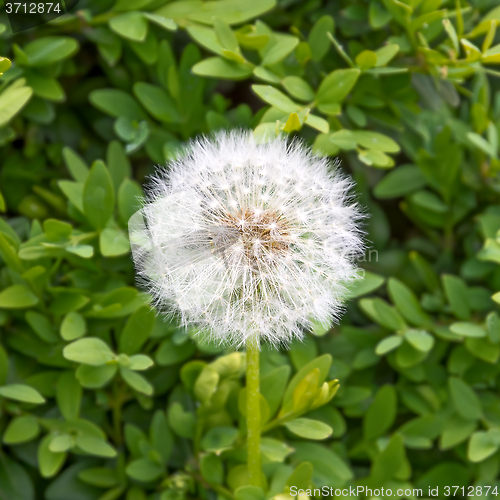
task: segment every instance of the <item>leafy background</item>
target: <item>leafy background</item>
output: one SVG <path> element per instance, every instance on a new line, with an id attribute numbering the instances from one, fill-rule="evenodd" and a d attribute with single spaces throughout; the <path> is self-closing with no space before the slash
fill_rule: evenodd
<path id="1" fill-rule="evenodd" d="M 37 28 L 12 35 L 4 14 L 0 20 L 0 131 L 0 436 L 0 499 L 5 500 L 286 499 L 290 486 L 352 486 L 420 488 L 451 486 L 471 486 L 470 496 L 496 498 L 500 465 L 500 320 L 499 91 L 500 36 L 496 34 L 500 13 L 496 0 L 251 0 L 80 0 L 78 10 Z M 281 351 L 265 349 L 262 353 L 264 491 L 246 487 L 244 409 L 244 355 L 205 344 L 155 316 L 143 291 L 135 288 L 126 223 L 139 204 L 143 183 L 155 164 L 165 164 L 190 137 L 222 128 L 254 128 L 256 137 L 281 133 L 298 134 L 319 153 L 342 158 L 342 167 L 355 177 L 360 201 L 371 215 L 366 227 L 370 249 L 362 263 L 366 277 L 353 288 L 342 323 Z"/>

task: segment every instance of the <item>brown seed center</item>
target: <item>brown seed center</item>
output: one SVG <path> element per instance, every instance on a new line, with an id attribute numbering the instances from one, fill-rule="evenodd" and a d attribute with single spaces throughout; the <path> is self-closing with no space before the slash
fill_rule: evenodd
<path id="1" fill-rule="evenodd" d="M 263 210 L 246 209 L 233 213 L 226 213 L 222 218 L 220 235 L 212 239 L 214 251 L 221 252 L 227 257 L 229 250 L 231 256 L 241 255 L 245 263 L 254 267 L 260 260 L 273 261 L 277 256 L 285 254 L 288 250 L 290 245 L 290 232 L 286 222 L 280 214 L 273 211 Z"/>

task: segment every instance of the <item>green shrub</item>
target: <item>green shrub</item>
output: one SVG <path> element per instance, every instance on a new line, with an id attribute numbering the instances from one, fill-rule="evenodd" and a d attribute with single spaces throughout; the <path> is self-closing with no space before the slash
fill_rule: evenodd
<path id="1" fill-rule="evenodd" d="M 445 486 L 478 487 L 464 491 L 495 499 L 500 487 L 500 317 L 500 164 L 499 157 L 500 97 L 498 82 L 500 8 L 495 0 L 364 0 L 352 1 L 276 0 L 80 0 L 77 10 L 49 23 L 12 36 L 6 17 L 0 17 L 0 55 L 0 71 L 0 285 L 0 500 L 223 499 L 290 498 L 290 487 L 421 488 L 427 498 L 430 486 L 446 497 Z M 243 355 L 207 345 L 153 314 L 145 293 L 135 287 L 126 223 L 140 203 L 143 182 L 155 164 L 165 164 L 189 138 L 223 128 L 254 128 L 256 137 L 284 133 L 301 135 L 320 155 L 339 156 L 357 183 L 360 201 L 371 215 L 366 227 L 370 248 L 363 263 L 366 278 L 353 288 L 342 323 L 281 351 L 263 349 L 261 386 L 270 413 L 263 440 L 265 493 L 246 488 L 243 419 L 239 409 L 244 370 Z M 313 397 L 322 382 L 339 379 L 339 391 L 329 403 L 313 410 Z M 294 416 L 284 424 L 275 420 L 280 406 L 290 405 L 295 390 Z"/>

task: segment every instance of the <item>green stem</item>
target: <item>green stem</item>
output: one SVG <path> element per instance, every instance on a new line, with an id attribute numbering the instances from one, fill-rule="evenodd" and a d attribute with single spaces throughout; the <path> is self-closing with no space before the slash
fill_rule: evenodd
<path id="1" fill-rule="evenodd" d="M 259 350 L 258 339 L 255 337 L 248 340 L 246 344 L 247 352 L 246 382 L 247 394 L 247 403 L 246 407 L 247 415 L 247 420 L 248 474 L 249 484 L 260 487 L 261 477 L 260 433 L 260 390 L 259 367 Z"/>

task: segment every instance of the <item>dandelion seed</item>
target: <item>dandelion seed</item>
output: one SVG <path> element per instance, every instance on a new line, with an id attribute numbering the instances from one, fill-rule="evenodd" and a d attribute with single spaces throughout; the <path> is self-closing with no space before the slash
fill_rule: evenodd
<path id="1" fill-rule="evenodd" d="M 192 142 L 184 157 L 172 162 L 167 169 L 160 169 L 153 178 L 144 206 L 129 222 L 133 255 L 140 280 L 146 284 L 159 311 L 179 314 L 184 325 L 196 325 L 215 342 L 240 346 L 249 338 L 257 337 L 275 345 L 286 344 L 294 338 L 302 338 L 304 329 L 311 326 L 312 321 L 328 324 L 340 314 L 347 286 L 357 275 L 353 260 L 364 249 L 359 228 L 361 212 L 349 193 L 353 182 L 339 172 L 337 165 L 315 155 L 298 140 L 290 143 L 280 138 L 266 144 L 257 144 L 249 132 L 219 133 L 213 140 L 205 138 Z"/>

